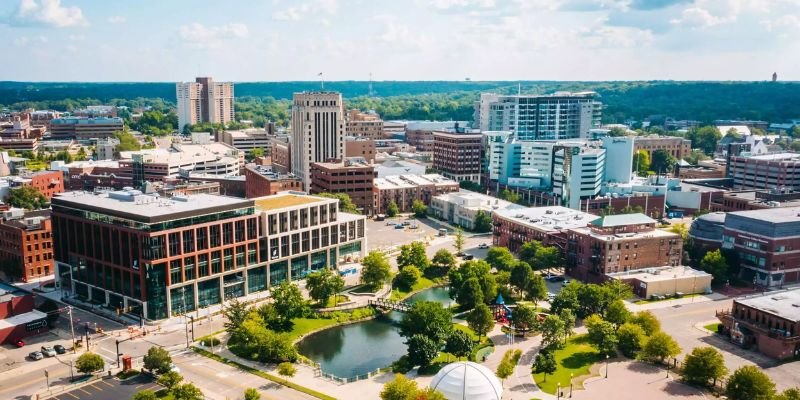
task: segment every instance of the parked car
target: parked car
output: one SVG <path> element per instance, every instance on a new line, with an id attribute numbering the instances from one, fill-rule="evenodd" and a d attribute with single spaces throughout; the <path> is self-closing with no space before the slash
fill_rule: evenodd
<path id="1" fill-rule="evenodd" d="M 53 347 L 57 354 L 65 354 L 67 351 L 65 347 L 59 344 L 57 344 L 54 346 Z"/>
<path id="2" fill-rule="evenodd" d="M 474 255 L 470 254 L 465 254 L 463 258 L 465 260 L 472 260 L 474 259 Z"/>
<path id="3" fill-rule="evenodd" d="M 171 365 L 170 363 L 170 371 L 175 372 L 179 374 L 180 374 L 180 370 L 178 366 L 176 364 L 172 363 Z"/>
<path id="4" fill-rule="evenodd" d="M 488 249 L 489 247 L 486 243 L 482 243 L 477 247 L 480 249 Z"/>
<path id="5" fill-rule="evenodd" d="M 14 344 L 15 346 L 20 348 L 25 346 L 25 341 L 21 339 L 19 339 L 14 342 Z"/>
<path id="6" fill-rule="evenodd" d="M 42 346 L 41 349 L 41 353 L 47 356 L 48 357 L 52 357 L 56 356 L 56 353 L 52 346 Z"/>
<path id="7" fill-rule="evenodd" d="M 29 358 L 34 361 L 43 359 L 44 358 L 42 353 L 38 351 L 34 351 L 34 352 L 29 353 L 28 358 Z"/>
<path id="8" fill-rule="evenodd" d="M 548 301 L 553 301 L 555 298 L 556 296 L 557 295 L 551 292 L 548 292 L 547 297 Z"/>
<path id="9" fill-rule="evenodd" d="M 396 223 L 391 221 L 387 221 L 386 224 L 387 226 L 391 226 L 396 224 Z"/>
<path id="10" fill-rule="evenodd" d="M 403 226 L 407 226 L 411 225 L 411 222 L 409 221 L 403 221 L 402 224 Z"/>
<path id="11" fill-rule="evenodd" d="M 563 279 L 562 286 L 566 286 L 570 283 L 569 279 Z"/>
<path id="12" fill-rule="evenodd" d="M 404 229 L 404 226 L 401 224 L 396 224 L 394 228 L 397 229 Z"/>
<path id="13" fill-rule="evenodd" d="M 552 276 L 551 276 L 547 279 L 551 282 L 564 282 L 565 280 L 565 279 L 563 276 L 555 275 Z"/>

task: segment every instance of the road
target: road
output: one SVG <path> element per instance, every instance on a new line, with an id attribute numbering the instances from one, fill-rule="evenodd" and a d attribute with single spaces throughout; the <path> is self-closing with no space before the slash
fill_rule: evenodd
<path id="1" fill-rule="evenodd" d="M 775 382 L 780 390 L 800 386 L 800 377 L 797 362 L 780 364 L 753 350 L 746 350 L 731 343 L 721 336 L 711 334 L 697 327 L 716 321 L 715 310 L 729 310 L 733 304 L 731 299 L 722 300 L 693 303 L 676 307 L 659 308 L 651 310 L 656 317 L 660 320 L 663 330 L 674 338 L 682 348 L 683 352 L 679 359 L 696 347 L 711 346 L 720 350 L 730 371 L 745 365 L 756 365 L 763 369 Z"/>

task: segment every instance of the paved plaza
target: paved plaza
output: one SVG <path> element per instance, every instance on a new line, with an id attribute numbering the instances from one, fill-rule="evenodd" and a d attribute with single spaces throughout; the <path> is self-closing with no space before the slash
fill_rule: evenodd
<path id="1" fill-rule="evenodd" d="M 585 390 L 574 390 L 571 398 L 579 400 L 611 399 L 620 400 L 665 400 L 682 399 L 687 400 L 704 399 L 708 397 L 700 390 L 687 385 L 675 379 L 675 375 L 671 373 L 668 379 L 664 368 L 641 362 L 628 360 L 609 363 L 608 378 L 605 378 L 605 365 L 596 365 L 593 371 L 597 371 L 600 375 L 590 378 L 584 382 Z M 563 388 L 565 397 L 569 398 L 569 387 Z"/>

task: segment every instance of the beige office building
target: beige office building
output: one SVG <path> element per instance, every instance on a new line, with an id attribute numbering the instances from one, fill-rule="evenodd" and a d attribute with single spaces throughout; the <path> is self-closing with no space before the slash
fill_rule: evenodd
<path id="1" fill-rule="evenodd" d="M 180 82 L 176 84 L 176 91 L 179 128 L 182 132 L 185 125 L 192 125 L 205 122 L 228 124 L 234 120 L 234 82 L 215 82 L 209 77 L 198 77 L 195 82 Z"/>
<path id="2" fill-rule="evenodd" d="M 310 188 L 311 181 L 310 164 L 342 159 L 344 152 L 345 116 L 341 94 L 337 92 L 309 92 L 295 93 L 293 97 L 292 112 L 291 159 L 293 173 L 300 178 L 306 190 Z"/>

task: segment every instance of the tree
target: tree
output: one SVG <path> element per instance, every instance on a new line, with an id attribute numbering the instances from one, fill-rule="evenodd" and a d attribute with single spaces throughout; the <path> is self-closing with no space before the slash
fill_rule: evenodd
<path id="1" fill-rule="evenodd" d="M 413 286 L 419 279 L 421 277 L 421 273 L 418 268 L 412 265 L 408 265 L 401 270 L 395 277 L 395 285 L 410 290 Z"/>
<path id="2" fill-rule="evenodd" d="M 476 278 L 480 283 L 482 294 L 482 301 L 491 301 L 497 294 L 497 283 L 494 276 L 490 273 L 491 268 L 484 260 L 471 260 L 463 263 L 459 268 L 449 270 L 448 277 L 450 284 L 450 297 L 454 299 L 458 297 L 459 292 L 465 282 L 471 278 Z"/>
<path id="3" fill-rule="evenodd" d="M 548 290 L 544 279 L 541 275 L 532 273 L 525 289 L 526 298 L 534 302 L 534 305 L 538 304 L 538 302 L 547 299 Z"/>
<path id="4" fill-rule="evenodd" d="M 421 201 L 417 199 L 412 202 L 412 211 L 417 218 L 425 218 L 427 215 L 427 206 Z"/>
<path id="5" fill-rule="evenodd" d="M 617 329 L 618 347 L 621 352 L 627 357 L 631 358 L 635 357 L 636 353 L 642 348 L 642 344 L 646 341 L 647 337 L 645 331 L 641 326 L 631 323 L 624 323 Z"/>
<path id="6" fill-rule="evenodd" d="M 565 337 L 571 336 L 576 323 L 576 317 L 572 310 L 567 308 L 562 308 L 558 313 L 559 317 L 564 324 Z"/>
<path id="7" fill-rule="evenodd" d="M 496 376 L 502 380 L 503 384 L 505 380 L 512 375 L 515 367 L 511 362 L 509 358 L 504 356 L 502 360 L 498 366 L 496 370 Z"/>
<path id="8" fill-rule="evenodd" d="M 175 388 L 183 381 L 183 377 L 178 373 L 174 371 L 168 371 L 160 376 L 157 381 L 160 384 L 166 388 L 170 392 Z"/>
<path id="9" fill-rule="evenodd" d="M 458 358 L 469 356 L 474 348 L 474 343 L 470 335 L 466 332 L 456 329 L 449 336 L 446 341 L 445 348 L 445 352 L 452 354 Z"/>
<path id="10" fill-rule="evenodd" d="M 420 334 L 433 340 L 437 343 L 443 343 L 449 337 L 453 330 L 451 312 L 443 307 L 442 303 L 427 301 L 420 301 L 413 304 L 407 313 L 405 313 L 400 323 L 400 334 L 404 337 L 409 338 L 416 334 Z"/>
<path id="11" fill-rule="evenodd" d="M 393 217 L 397 216 L 400 212 L 399 208 L 397 204 L 394 200 L 392 200 L 387 207 L 386 213 L 388 217 Z"/>
<path id="12" fill-rule="evenodd" d="M 422 334 L 415 334 L 409 338 L 407 343 L 408 347 L 408 360 L 414 365 L 427 366 L 438 354 L 441 345 L 436 341 Z"/>
<path id="13" fill-rule="evenodd" d="M 578 298 L 578 288 L 582 285 L 578 282 L 572 281 L 558 293 L 551 302 L 550 313 L 558 314 L 563 309 L 569 309 L 574 311 L 581 310 L 581 305 Z"/>
<path id="14" fill-rule="evenodd" d="M 6 201 L 10 205 L 14 207 L 27 209 L 28 210 L 38 210 L 46 207 L 48 202 L 47 198 L 42 194 L 33 186 L 22 186 L 20 187 L 11 189 Z"/>
<path id="15" fill-rule="evenodd" d="M 560 347 L 563 343 L 563 338 L 566 336 L 565 331 L 565 323 L 556 315 L 550 315 L 547 316 L 541 324 L 540 328 L 542 336 L 542 348 Z"/>
<path id="16" fill-rule="evenodd" d="M 520 194 L 516 192 L 511 191 L 508 189 L 504 189 L 499 192 L 498 196 L 499 198 L 507 201 L 513 203 L 520 203 L 522 199 Z"/>
<path id="17" fill-rule="evenodd" d="M 254 159 L 256 158 L 263 157 L 264 156 L 264 152 L 263 148 L 258 147 L 250 150 L 249 155 L 250 159 Z"/>
<path id="18" fill-rule="evenodd" d="M 716 149 L 717 142 L 722 138 L 720 131 L 714 126 L 702 126 L 704 127 L 694 128 L 689 131 L 686 136 L 687 139 L 691 140 L 693 148 L 701 149 L 705 154 L 709 155 L 713 154 Z"/>
<path id="19" fill-rule="evenodd" d="M 464 235 L 463 234 L 463 230 L 459 227 L 457 227 L 455 231 L 454 246 L 455 249 L 457 253 L 457 255 L 461 255 L 463 252 L 465 241 Z"/>
<path id="20" fill-rule="evenodd" d="M 775 385 L 769 377 L 756 366 L 749 365 L 741 367 L 734 372 L 727 381 L 725 392 L 728 399 L 733 400 L 771 400 L 776 392 Z"/>
<path id="21" fill-rule="evenodd" d="M 528 284 L 530 280 L 532 275 L 534 275 L 532 269 L 527 263 L 520 261 L 514 266 L 511 270 L 509 281 L 512 286 L 519 292 L 521 293 L 528 288 Z"/>
<path id="22" fill-rule="evenodd" d="M 726 260 L 719 249 L 705 253 L 700 263 L 700 268 L 704 271 L 709 273 L 713 276 L 713 280 L 717 283 L 719 283 L 727 281 L 729 276 L 728 271 L 728 265 Z"/>
<path id="23" fill-rule="evenodd" d="M 524 305 L 517 305 L 513 312 L 513 322 L 515 328 L 524 329 L 533 329 L 537 327 L 538 315 L 534 308 Z"/>
<path id="24" fill-rule="evenodd" d="M 191 383 L 187 383 L 178 386 L 174 388 L 171 392 L 174 400 L 203 400 L 204 398 L 202 391 L 193 384 Z"/>
<path id="25" fill-rule="evenodd" d="M 707 160 L 709 158 L 702 150 L 698 149 L 694 149 L 684 157 L 685 161 L 692 165 L 697 165 L 701 161 Z"/>
<path id="26" fill-rule="evenodd" d="M 481 233 L 486 232 L 490 232 L 492 229 L 492 219 L 489 213 L 479 209 L 474 218 L 473 225 L 473 231 Z"/>
<path id="27" fill-rule="evenodd" d="M 153 392 L 149 390 L 143 390 L 138 392 L 130 399 L 133 400 L 157 400 L 157 397 L 154 392 Z"/>
<path id="28" fill-rule="evenodd" d="M 473 309 L 476 305 L 481 304 L 485 301 L 480 283 L 478 279 L 473 277 L 464 282 L 458 292 L 458 295 L 456 299 L 457 303 L 465 309 Z"/>
<path id="29" fill-rule="evenodd" d="M 584 320 L 584 323 L 587 328 L 589 341 L 598 348 L 601 354 L 611 356 L 615 354 L 618 341 L 614 327 L 612 323 L 604 320 L 595 313 Z"/>
<path id="30" fill-rule="evenodd" d="M 783 392 L 775 397 L 775 400 L 800 400 L 800 388 L 790 388 L 788 389 L 787 389 Z"/>
<path id="31" fill-rule="evenodd" d="M 91 373 L 96 371 L 103 370 L 104 366 L 104 362 L 103 358 L 99 354 L 88 352 L 81 355 L 77 360 L 75 364 L 78 372 L 83 373 Z"/>
<path id="32" fill-rule="evenodd" d="M 239 353 L 257 361 L 266 362 L 278 363 L 286 361 L 295 361 L 298 356 L 296 348 L 293 346 L 292 341 L 289 335 L 285 333 L 278 333 L 267 328 L 264 320 L 259 313 L 252 313 L 238 331 L 236 338 L 231 339 L 237 344 L 240 349 Z"/>
<path id="33" fill-rule="evenodd" d="M 309 296 L 324 307 L 327 306 L 330 297 L 335 295 L 344 289 L 344 280 L 338 273 L 334 273 L 331 269 L 326 268 L 322 270 L 310 273 L 306 278 L 306 287 L 309 293 Z"/>
<path id="34" fill-rule="evenodd" d="M 171 355 L 166 350 L 159 346 L 154 346 L 149 348 L 147 353 L 143 358 L 144 368 L 150 371 L 154 371 L 159 374 L 163 374 L 169 371 L 172 363 Z"/>
<path id="35" fill-rule="evenodd" d="M 115 132 L 114 135 L 117 140 L 119 140 L 119 144 L 114 147 L 114 153 L 118 156 L 120 152 L 125 151 L 136 151 L 141 150 L 141 145 L 140 143 L 133 134 L 126 132 Z"/>
<path id="36" fill-rule="evenodd" d="M 233 335 L 236 330 L 242 325 L 247 318 L 249 312 L 246 304 L 235 298 L 228 302 L 222 311 L 223 314 L 227 320 L 224 324 L 225 329 L 229 334 Z"/>
<path id="37" fill-rule="evenodd" d="M 293 284 L 288 281 L 285 281 L 279 285 L 272 288 L 271 296 L 273 300 L 273 305 L 278 316 L 285 321 L 300 317 L 306 314 L 308 305 L 297 285 Z"/>
<path id="38" fill-rule="evenodd" d="M 524 243 L 520 246 L 519 253 L 519 259 L 533 267 L 535 263 L 536 252 L 541 245 L 541 243 L 537 241 L 529 241 Z"/>
<path id="39" fill-rule="evenodd" d="M 736 128 L 732 127 L 725 133 L 724 137 L 730 137 L 735 140 L 737 140 L 737 141 L 742 139 L 742 135 L 740 134 Z"/>
<path id="40" fill-rule="evenodd" d="M 617 299 L 610 303 L 606 311 L 604 318 L 607 321 L 615 325 L 615 329 L 625 323 L 630 319 L 631 315 L 630 310 L 629 312 L 622 300 Z"/>
<path id="41" fill-rule="evenodd" d="M 653 152 L 652 157 L 651 165 L 651 169 L 657 173 L 662 173 L 671 174 L 674 169 L 675 165 L 677 161 L 670 153 L 663 149 L 658 149 Z"/>
<path id="42" fill-rule="evenodd" d="M 668 230 L 673 233 L 680 235 L 680 236 L 682 240 L 686 240 L 688 237 L 689 229 L 686 223 L 676 223 L 672 225 L 671 225 Z"/>
<path id="43" fill-rule="evenodd" d="M 431 265 L 439 269 L 448 270 L 456 266 L 456 260 L 452 253 L 445 249 L 439 249 L 435 254 L 431 261 Z"/>
<path id="44" fill-rule="evenodd" d="M 383 389 L 380 394 L 381 400 L 411 400 L 415 399 L 416 394 L 419 390 L 416 382 L 407 378 L 402 374 L 396 374 L 395 379 L 385 384 Z"/>
<path id="45" fill-rule="evenodd" d="M 360 214 L 358 208 L 353 202 L 349 195 L 345 193 L 326 193 L 328 192 L 318 194 L 315 196 L 336 199 L 339 201 L 339 210 L 345 212 L 356 214 Z"/>
<path id="46" fill-rule="evenodd" d="M 710 381 L 714 382 L 728 374 L 728 370 L 725 365 L 725 361 L 721 353 L 714 348 L 710 347 L 699 347 L 693 349 L 691 353 L 686 356 L 683 367 L 682 373 L 685 379 L 689 382 L 706 386 Z"/>
<path id="47" fill-rule="evenodd" d="M 662 362 L 670 357 L 674 357 L 681 353 L 681 348 L 672 337 L 663 332 L 659 331 L 652 334 L 647 340 L 639 353 L 639 357 L 644 360 L 655 362 L 655 361 Z"/>
<path id="48" fill-rule="evenodd" d="M 400 253 L 397 257 L 397 262 L 398 268 L 402 269 L 406 266 L 416 266 L 419 270 L 424 271 L 429 267 L 430 261 L 427 257 L 426 249 L 424 243 L 416 241 L 409 244 L 403 245 L 400 248 Z"/>
<path id="49" fill-rule="evenodd" d="M 459 187 L 462 189 L 469 191 L 477 192 L 481 192 L 482 190 L 481 186 L 477 183 L 468 180 L 464 180 L 459 182 Z M 797 136 L 800 137 L 800 135 Z"/>
<path id="50" fill-rule="evenodd" d="M 468 323 L 468 326 L 480 336 L 484 336 L 493 329 L 495 322 L 493 316 L 489 307 L 484 304 L 479 304 L 468 313 L 466 319 Z"/>
<path id="51" fill-rule="evenodd" d="M 500 271 L 511 271 L 514 266 L 518 263 L 513 254 L 505 247 L 491 247 L 487 252 L 485 260 L 490 266 Z"/>
<path id="52" fill-rule="evenodd" d="M 627 136 L 627 133 L 628 134 L 626 129 L 621 127 L 616 126 L 609 129 L 608 136 L 613 137 L 620 137 Z"/>
<path id="53" fill-rule="evenodd" d="M 277 366 L 277 371 L 279 375 L 284 377 L 284 382 L 288 382 L 288 377 L 293 377 L 297 372 L 296 368 L 292 363 L 288 362 L 282 362 Z"/>
<path id="54" fill-rule="evenodd" d="M 247 388 L 244 393 L 244 400 L 258 400 L 262 399 L 260 394 L 256 388 Z"/>
<path id="55" fill-rule="evenodd" d="M 391 276 L 391 266 L 383 253 L 376 251 L 371 251 L 362 261 L 361 282 L 373 290 L 377 290 L 387 282 Z"/>
<path id="56" fill-rule="evenodd" d="M 634 168 L 638 175 L 643 177 L 648 175 L 648 171 L 650 171 L 650 157 L 648 152 L 644 150 L 638 150 L 634 155 L 635 159 L 634 164 Z"/>
<path id="57" fill-rule="evenodd" d="M 534 362 L 533 367 L 535 373 L 542 373 L 545 378 L 542 380 L 546 382 L 546 378 L 548 374 L 552 374 L 556 371 L 557 367 L 554 357 L 552 352 L 548 351 L 540 351 L 537 355 Z"/>
<path id="58" fill-rule="evenodd" d="M 546 269 L 557 268 L 562 265 L 561 261 L 561 256 L 560 252 L 558 248 L 554 246 L 544 246 L 538 248 L 536 252 L 535 259 L 536 260 L 533 267 L 538 270 Z"/>
<path id="59" fill-rule="evenodd" d="M 660 331 L 661 327 L 659 321 L 652 312 L 648 311 L 639 311 L 631 317 L 629 322 L 640 326 L 648 336 Z"/>

